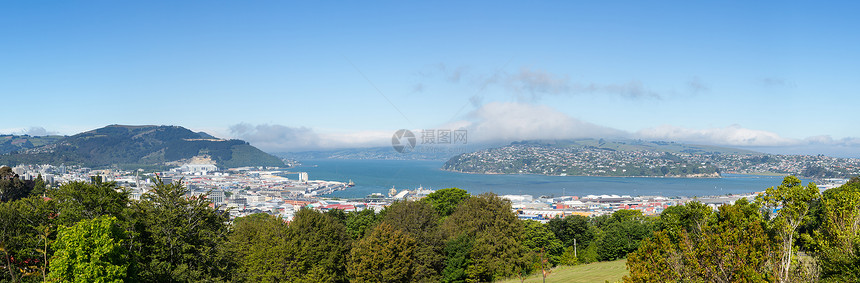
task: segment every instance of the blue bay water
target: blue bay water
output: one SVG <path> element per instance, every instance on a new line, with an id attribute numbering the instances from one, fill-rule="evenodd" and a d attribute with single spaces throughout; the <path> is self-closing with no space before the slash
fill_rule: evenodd
<path id="1" fill-rule="evenodd" d="M 452 187 L 464 189 L 473 194 L 492 192 L 500 195 L 511 194 L 527 194 L 535 196 L 548 195 L 559 196 L 563 194 L 581 196 L 592 194 L 645 195 L 680 196 L 699 196 L 737 194 L 762 191 L 769 187 L 779 185 L 783 177 L 768 176 L 726 175 L 722 178 L 663 178 L 607 177 L 559 176 L 524 175 L 488 175 L 460 173 L 444 171 L 440 169 L 444 162 L 439 161 L 367 160 L 345 160 L 327 159 L 323 160 L 306 160 L 301 167 L 291 169 L 292 172 L 308 172 L 310 180 L 347 181 L 352 180 L 356 185 L 343 191 L 333 192 L 330 197 L 358 198 L 374 193 L 387 194 L 392 185 L 398 190 L 407 189 L 411 190 L 421 186 L 434 190 Z"/>

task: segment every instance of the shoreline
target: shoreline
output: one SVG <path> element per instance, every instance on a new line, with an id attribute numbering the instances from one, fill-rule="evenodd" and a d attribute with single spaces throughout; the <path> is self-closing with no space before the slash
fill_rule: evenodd
<path id="1" fill-rule="evenodd" d="M 717 176 L 703 176 L 699 177 L 683 176 L 611 176 L 589 175 L 553 175 L 533 173 L 489 173 L 469 172 L 445 169 L 439 167 L 439 170 L 443 171 L 466 174 L 479 175 L 532 175 L 537 176 L 560 177 L 597 177 L 620 178 L 656 178 L 679 179 L 718 179 L 723 178 L 722 174 L 718 174 Z M 750 175 L 757 175 L 755 174 L 747 174 Z M 778 175 L 771 175 L 774 176 L 780 176 Z"/>
<path id="2" fill-rule="evenodd" d="M 350 197 L 360 198 L 374 192 L 385 193 L 394 185 L 398 188 L 412 189 L 421 186 L 434 189 L 457 187 L 476 194 L 487 192 L 493 192 L 500 195 L 511 194 L 527 194 L 535 196 L 554 194 L 558 195 L 566 188 L 569 194 L 577 195 L 594 193 L 601 194 L 657 195 L 682 197 L 747 193 L 761 190 L 779 184 L 781 180 L 774 177 L 750 177 L 739 175 L 725 174 L 719 178 L 640 177 L 625 176 L 621 178 L 610 176 L 565 176 L 530 174 L 504 174 L 512 176 L 493 176 L 503 174 L 486 174 L 459 172 L 451 170 L 443 170 L 440 162 L 408 161 L 356 160 L 347 162 L 339 160 L 319 160 L 319 168 L 307 168 L 309 174 L 314 179 L 346 181 L 351 178 L 356 182 L 356 186 L 333 194 L 339 198 Z M 317 162 L 305 162 L 309 164 Z"/>
<path id="3" fill-rule="evenodd" d="M 767 172 L 755 173 L 741 173 L 731 172 L 733 173 L 728 173 L 731 174 L 741 175 L 752 176 L 759 176 L 778 177 L 784 177 L 792 174 L 784 173 Z"/>

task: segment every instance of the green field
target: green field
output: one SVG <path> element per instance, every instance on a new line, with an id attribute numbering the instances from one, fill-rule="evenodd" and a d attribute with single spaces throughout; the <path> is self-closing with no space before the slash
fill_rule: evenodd
<path id="1" fill-rule="evenodd" d="M 622 277 L 628 273 L 625 265 L 626 259 L 608 262 L 602 262 L 572 266 L 561 266 L 554 269 L 546 279 L 546 282 L 616 282 L 621 281 Z M 542 282 L 542 276 L 538 275 L 534 275 L 526 279 L 525 282 Z M 521 282 L 516 277 L 502 282 L 510 283 Z"/>

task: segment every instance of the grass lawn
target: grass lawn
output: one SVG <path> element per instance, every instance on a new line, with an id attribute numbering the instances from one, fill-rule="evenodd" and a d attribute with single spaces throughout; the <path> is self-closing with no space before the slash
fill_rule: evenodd
<path id="1" fill-rule="evenodd" d="M 624 275 L 628 274 L 626 267 L 626 259 L 616 261 L 592 263 L 574 266 L 563 266 L 555 268 L 546 279 L 546 282 L 603 282 L 607 281 L 612 282 L 620 281 Z M 524 282 L 542 282 L 542 276 L 536 274 L 528 278 Z M 501 281 L 507 283 L 521 282 L 517 278 Z"/>

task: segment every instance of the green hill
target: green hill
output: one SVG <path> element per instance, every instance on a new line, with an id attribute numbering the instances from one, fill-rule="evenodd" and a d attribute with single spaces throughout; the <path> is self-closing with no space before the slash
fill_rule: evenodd
<path id="1" fill-rule="evenodd" d="M 578 148 L 593 149 L 615 151 L 641 151 L 666 152 L 676 154 L 762 154 L 757 152 L 740 149 L 715 146 L 690 144 L 662 141 L 654 141 L 623 139 L 616 140 L 606 139 L 589 139 L 561 140 L 534 140 L 517 142 L 513 142 L 512 145 L 539 145 L 556 147 L 561 148 Z"/>
<path id="2" fill-rule="evenodd" d="M 205 133 L 197 133 L 178 126 L 137 126 L 112 125 L 63 138 L 49 144 L 20 150 L 0 156 L 0 163 L 12 165 L 21 164 L 76 164 L 96 168 L 114 165 L 170 165 L 198 155 L 208 155 L 219 167 L 226 168 L 248 166 L 284 166 L 283 162 L 278 158 L 261 151 L 242 140 L 228 140 L 215 138 Z"/>
<path id="3" fill-rule="evenodd" d="M 488 174 L 533 174 L 567 176 L 661 177 L 719 177 L 722 173 L 743 174 L 765 174 L 792 175 L 815 179 L 830 178 L 850 178 L 860 173 L 860 158 L 837 158 L 820 155 L 792 155 L 770 154 L 724 147 L 660 141 L 632 140 L 578 139 L 574 140 L 534 140 L 514 142 L 509 145 L 460 154 L 449 159 L 441 169 L 458 172 Z"/>
<path id="4" fill-rule="evenodd" d="M 0 135 L 0 154 L 4 154 L 17 151 L 29 149 L 45 145 L 54 143 L 66 137 L 64 136 L 53 135 L 43 136 L 17 135 Z"/>

